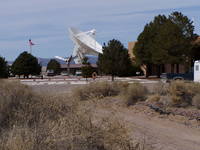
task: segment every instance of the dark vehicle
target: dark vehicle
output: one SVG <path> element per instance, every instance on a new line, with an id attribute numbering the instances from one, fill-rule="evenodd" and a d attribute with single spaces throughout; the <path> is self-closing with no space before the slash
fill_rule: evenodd
<path id="1" fill-rule="evenodd" d="M 161 75 L 161 79 L 163 80 L 167 80 L 165 81 L 168 82 L 171 80 L 190 80 L 190 81 L 194 80 L 194 73 L 192 68 L 192 71 L 191 71 L 187 73 L 164 73 Z"/>
<path id="2" fill-rule="evenodd" d="M 55 76 L 54 70 L 47 70 L 47 76 Z"/>

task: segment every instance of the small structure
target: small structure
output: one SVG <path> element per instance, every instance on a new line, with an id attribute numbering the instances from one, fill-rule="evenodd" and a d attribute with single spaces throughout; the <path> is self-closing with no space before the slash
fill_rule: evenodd
<path id="1" fill-rule="evenodd" d="M 69 66 L 66 64 L 61 64 L 61 72 L 66 72 L 69 68 L 69 75 L 76 75 L 81 74 L 81 69 L 83 65 L 81 64 L 70 64 Z M 96 72 L 98 71 L 97 66 L 96 64 L 91 64 L 91 65 Z"/>
<path id="2" fill-rule="evenodd" d="M 194 67 L 194 82 L 200 82 L 200 60 L 196 61 L 195 60 Z"/>

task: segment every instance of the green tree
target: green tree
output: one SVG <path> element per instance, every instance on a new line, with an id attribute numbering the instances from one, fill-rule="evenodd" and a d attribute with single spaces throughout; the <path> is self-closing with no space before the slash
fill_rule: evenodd
<path id="1" fill-rule="evenodd" d="M 175 24 L 178 26 L 185 38 L 187 38 L 189 40 L 193 39 L 194 35 L 195 37 L 194 32 L 194 30 L 193 21 L 192 21 L 186 16 L 185 16 L 180 12 L 173 12 L 173 14 L 172 12 L 170 16 L 169 14 L 169 19 Z"/>
<path id="2" fill-rule="evenodd" d="M 196 34 L 194 34 L 194 28 L 193 21 L 191 21 L 188 17 L 183 15 L 182 13 L 178 12 L 173 12 L 170 16 L 169 14 L 169 19 L 175 24 L 179 27 L 180 31 L 183 36 L 183 39 L 179 41 L 182 42 L 182 55 L 180 52 L 179 56 L 181 55 L 182 58 L 181 61 L 184 65 L 185 64 L 186 69 L 189 70 L 190 68 L 193 64 L 191 63 L 193 59 L 191 53 L 193 46 L 193 41 L 196 40 Z M 172 62 L 172 66 L 174 65 Z M 178 63 L 177 64 L 178 66 Z"/>
<path id="3" fill-rule="evenodd" d="M 93 72 L 94 72 L 94 69 L 88 61 L 88 57 L 84 57 L 82 63 L 83 66 L 81 67 L 82 75 L 85 79 L 86 78 L 87 81 L 87 78 L 91 77 Z"/>
<path id="4" fill-rule="evenodd" d="M 170 64 L 174 65 L 175 64 L 186 63 L 187 57 L 188 57 L 191 50 L 191 42 L 193 38 L 194 33 L 193 35 L 194 28 L 191 21 L 185 16 L 178 12 L 175 12 L 168 16 L 167 18 L 165 15 L 159 15 L 154 18 L 154 20 L 145 26 L 143 32 L 139 35 L 138 40 L 135 47 L 134 46 L 133 53 L 135 54 L 137 63 L 141 65 L 146 65 L 147 67 L 147 78 L 149 73 L 148 69 L 151 64 L 156 65 L 157 67 L 157 75 L 160 76 L 160 69 L 162 64 Z"/>
<path id="5" fill-rule="evenodd" d="M 39 63 L 38 62 L 37 58 L 25 51 L 26 52 L 21 53 L 14 62 L 11 68 L 13 74 L 16 75 L 20 76 L 23 75 L 24 77 L 25 79 L 25 77 L 29 78 L 29 75 L 39 75 L 41 71 L 41 67 Z"/>
<path id="6" fill-rule="evenodd" d="M 110 40 L 106 46 L 104 43 L 103 50 L 103 54 L 99 54 L 98 63 L 97 62 L 100 71 L 105 74 L 113 76 L 112 77 L 112 81 L 114 80 L 114 76 L 125 76 L 129 75 L 132 68 L 131 61 L 127 50 L 120 41 L 113 39 L 114 40 Z"/>
<path id="7" fill-rule="evenodd" d="M 47 66 L 47 70 L 53 70 L 55 74 L 59 74 L 61 69 L 60 63 L 54 59 L 52 59 L 48 62 Z"/>
<path id="8" fill-rule="evenodd" d="M 8 76 L 8 66 L 6 61 L 5 58 L 4 58 L 0 56 L 0 78 L 7 78 Z"/>
<path id="9" fill-rule="evenodd" d="M 191 55 L 192 60 L 191 61 L 192 64 L 195 62 L 193 61 L 200 60 L 200 44 L 194 44 L 192 48 Z"/>

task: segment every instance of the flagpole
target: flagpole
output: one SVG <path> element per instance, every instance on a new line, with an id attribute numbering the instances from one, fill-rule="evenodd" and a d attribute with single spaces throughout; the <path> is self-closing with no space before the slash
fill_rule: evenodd
<path id="1" fill-rule="evenodd" d="M 32 46 L 36 44 L 32 43 L 31 39 L 29 39 L 30 52 L 31 55 L 32 53 Z"/>
<path id="2" fill-rule="evenodd" d="M 30 54 L 32 54 L 32 45 L 30 45 Z"/>

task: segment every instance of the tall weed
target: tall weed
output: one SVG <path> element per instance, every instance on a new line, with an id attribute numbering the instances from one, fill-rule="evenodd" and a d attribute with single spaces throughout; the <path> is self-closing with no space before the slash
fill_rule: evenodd
<path id="1" fill-rule="evenodd" d="M 88 85 L 78 88 L 73 91 L 73 97 L 74 97 L 80 100 L 87 100 L 96 98 L 98 99 L 110 96 L 115 96 L 119 94 L 120 92 L 128 87 L 128 84 L 124 82 L 94 82 L 96 83 L 91 83 Z"/>
<path id="2" fill-rule="evenodd" d="M 123 94 L 123 96 L 128 106 L 131 105 L 133 105 L 139 101 L 141 101 L 145 100 L 148 93 L 148 91 L 146 87 L 139 83 L 132 83 L 134 84 L 130 84 L 127 89 Z"/>
<path id="3" fill-rule="evenodd" d="M 171 83 L 169 87 L 169 94 L 171 98 L 172 102 L 172 105 L 177 106 L 187 106 L 192 104 L 192 99 L 196 94 L 200 92 L 200 86 L 199 84 L 181 81 L 175 81 Z"/>
<path id="4" fill-rule="evenodd" d="M 92 121 L 92 112 L 87 113 L 78 111 L 78 103 L 74 99 L 74 98 L 67 95 L 58 95 L 54 96 L 48 95 L 39 95 L 35 93 L 28 87 L 16 82 L 10 82 L 2 81 L 0 85 L 0 134 L 0 149 L 3 150 L 66 150 L 109 150 L 113 149 L 118 150 L 134 150 L 139 149 L 132 144 L 132 140 L 129 136 L 126 127 L 118 121 L 108 118 L 96 125 Z M 121 91 L 120 88 L 125 88 L 118 84 L 112 85 L 107 83 L 103 83 L 107 88 L 105 92 L 101 86 L 97 88 L 103 96 L 115 95 Z M 98 91 L 96 96 L 99 97 Z"/>

